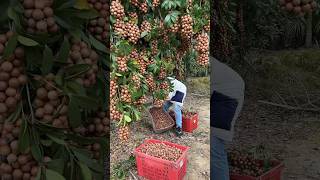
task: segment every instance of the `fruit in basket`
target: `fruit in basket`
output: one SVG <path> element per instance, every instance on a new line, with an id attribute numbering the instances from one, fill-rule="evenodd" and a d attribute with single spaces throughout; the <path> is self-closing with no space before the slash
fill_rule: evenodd
<path id="1" fill-rule="evenodd" d="M 244 153 L 240 153 L 239 151 L 235 151 L 235 150 L 228 154 L 228 158 L 229 162 L 231 168 L 230 169 L 231 173 L 235 173 L 236 174 L 252 176 L 256 177 L 260 176 L 265 172 L 264 169 L 263 165 L 259 163 L 259 161 L 251 156 L 251 155 Z"/>
<path id="2" fill-rule="evenodd" d="M 167 145 L 163 143 L 150 143 L 152 142 L 145 144 L 139 151 L 148 155 L 166 160 L 173 161 L 175 162 L 176 161 L 181 157 L 183 152 L 181 149 L 171 146 Z"/>
<path id="3" fill-rule="evenodd" d="M 155 129 L 159 130 L 157 129 L 163 129 L 169 127 L 174 123 L 168 114 L 165 113 L 162 108 L 152 108 L 151 110 L 150 108 L 150 113 L 152 116 L 154 122 L 155 128 Z"/>

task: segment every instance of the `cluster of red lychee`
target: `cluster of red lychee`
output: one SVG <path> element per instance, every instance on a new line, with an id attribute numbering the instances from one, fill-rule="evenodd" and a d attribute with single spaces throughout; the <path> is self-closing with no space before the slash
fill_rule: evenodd
<path id="1" fill-rule="evenodd" d="M 126 28 L 124 21 L 117 19 L 116 22 L 115 22 L 113 27 L 115 32 L 116 33 L 121 36 L 124 37 L 125 37 L 126 33 L 125 26 Z"/>
<path id="2" fill-rule="evenodd" d="M 139 8 L 143 13 L 147 13 L 148 11 L 148 6 L 146 0 L 142 0 L 144 1 L 141 3 L 140 2 Z"/>
<path id="3" fill-rule="evenodd" d="M 153 106 L 159 108 L 163 106 L 164 102 L 164 100 L 160 99 L 155 99 L 153 103 Z"/>
<path id="4" fill-rule="evenodd" d="M 22 123 L 22 119 L 18 119 L 15 123 L 7 122 L 3 123 L 5 124 L 0 124 L 0 130 L 1 134 L 0 141 L 0 156 L 6 159 L 1 160 L 0 169 L 0 179 L 9 180 L 13 179 L 22 180 L 35 180 L 38 173 L 39 169 L 38 163 L 34 159 L 31 154 L 30 149 L 23 153 L 19 153 L 18 149 L 18 145 L 20 129 Z M 44 162 L 49 162 L 51 159 L 48 157 L 44 157 Z"/>
<path id="5" fill-rule="evenodd" d="M 180 27 L 179 20 L 178 20 L 169 28 L 169 32 L 176 33 L 179 31 Z"/>
<path id="6" fill-rule="evenodd" d="M 101 16 L 94 19 L 90 20 L 89 26 L 89 30 L 97 39 L 102 41 L 107 40 L 109 32 L 109 18 L 110 14 L 109 7 L 109 1 L 107 0 L 88 0 L 89 5 L 93 8 L 99 12 L 100 15 Z"/>
<path id="7" fill-rule="evenodd" d="M 113 16 L 117 19 L 123 19 L 123 18 L 125 15 L 124 7 L 123 6 L 119 0 L 114 0 L 116 1 L 112 1 L 111 4 L 110 11 L 112 16 Z"/>
<path id="8" fill-rule="evenodd" d="M 51 0 L 22 0 L 22 4 L 24 8 L 24 20 L 27 26 L 27 29 L 26 29 L 28 33 L 46 33 L 48 32 L 53 33 L 58 32 L 59 28 L 55 21 L 54 16 L 54 12 L 52 8 L 53 1 Z"/>
<path id="9" fill-rule="evenodd" d="M 146 20 L 144 20 L 141 24 L 141 32 L 145 32 L 150 33 L 150 32 L 152 28 L 151 23 Z"/>
<path id="10" fill-rule="evenodd" d="M 128 103 L 131 103 L 132 101 L 131 94 L 128 86 L 122 86 L 121 88 L 121 92 L 120 97 L 121 101 Z"/>
<path id="11" fill-rule="evenodd" d="M 107 135 L 109 132 L 110 125 L 110 121 L 108 117 L 105 115 L 108 115 L 104 112 L 98 112 L 96 116 L 93 120 L 93 123 L 88 125 L 87 128 L 88 133 L 91 135 L 97 136 L 100 137 Z"/>
<path id="12" fill-rule="evenodd" d="M 202 34 L 199 34 L 196 39 L 197 43 L 195 46 L 195 49 L 198 53 L 197 61 L 199 65 L 206 66 L 209 64 L 209 36 L 205 33 Z"/>
<path id="13" fill-rule="evenodd" d="M 189 15 L 185 15 L 181 17 L 181 34 L 182 38 L 187 39 L 191 39 L 193 32 L 193 20 L 191 16 Z"/>
<path id="14" fill-rule="evenodd" d="M 65 129 L 69 128 L 68 117 L 67 115 L 68 111 L 67 99 L 65 97 L 61 96 L 61 90 L 57 89 L 56 85 L 54 81 L 55 77 L 56 76 L 52 74 L 48 74 L 47 76 L 43 78 L 39 77 L 34 78 L 38 80 L 43 83 L 42 84 L 36 91 L 36 98 L 34 99 L 35 115 L 39 120 L 45 123 L 53 124 L 51 125 L 58 128 L 65 128 Z"/>
<path id="15" fill-rule="evenodd" d="M 153 0 L 152 3 L 153 8 L 155 8 L 159 6 L 160 2 L 160 0 Z"/>
<path id="16" fill-rule="evenodd" d="M 128 58 L 126 56 L 122 57 L 120 57 L 120 56 L 116 58 L 117 62 L 116 61 L 118 68 L 118 69 L 120 72 L 124 72 L 128 71 L 128 67 L 127 64 Z"/>
<path id="17" fill-rule="evenodd" d="M 129 42 L 133 42 L 131 43 L 136 44 L 140 37 L 140 33 L 141 33 L 139 28 L 137 24 L 131 22 L 127 22 L 125 25 L 125 38 L 128 38 Z"/>
<path id="18" fill-rule="evenodd" d="M 135 89 L 139 89 L 141 86 L 141 80 L 138 74 L 133 74 L 135 75 L 132 75 L 131 79 L 134 84 Z"/>
<path id="19" fill-rule="evenodd" d="M 116 95 L 118 86 L 117 83 L 115 79 L 112 79 L 110 82 L 110 97 L 112 97 Z"/>
<path id="20" fill-rule="evenodd" d="M 12 112 L 16 109 L 17 105 L 21 98 L 20 91 L 21 87 L 27 83 L 27 77 L 25 74 L 23 65 L 24 63 L 24 50 L 19 47 L 15 49 L 14 54 L 10 55 L 8 58 L 4 59 L 0 62 L 0 122 Z M 10 32 L 5 35 L 0 35 L 0 57 L 3 52 L 3 50 L 7 43 L 7 41 L 14 33 Z"/>
<path id="21" fill-rule="evenodd" d="M 97 63 L 99 59 L 99 55 L 86 43 L 82 41 L 72 40 L 72 44 L 68 60 L 69 66 L 71 66 L 77 64 L 86 64 L 91 65 L 91 68 L 85 73 L 80 76 L 77 80 L 77 82 L 78 82 L 85 87 L 89 87 L 95 84 L 98 70 L 99 69 Z"/>
<path id="22" fill-rule="evenodd" d="M 166 70 L 165 68 L 161 67 L 160 70 L 158 77 L 158 79 L 162 80 L 165 79 L 167 75 Z"/>
<path id="23" fill-rule="evenodd" d="M 147 97 L 144 95 L 140 97 L 135 103 L 137 105 L 142 105 L 146 103 L 147 101 Z"/>
<path id="24" fill-rule="evenodd" d="M 111 99 L 110 102 L 110 116 L 111 120 L 118 121 L 120 121 L 122 119 L 123 115 L 117 108 L 117 101 L 115 99 Z"/>
<path id="25" fill-rule="evenodd" d="M 153 40 L 151 43 L 151 51 L 153 52 L 151 52 L 153 56 L 156 56 L 158 53 L 158 41 L 157 40 Z"/>
<path id="26" fill-rule="evenodd" d="M 101 145 L 98 143 L 94 143 L 90 145 L 88 145 L 87 144 L 86 149 L 91 152 L 92 152 L 93 156 L 94 159 L 98 160 L 100 159 Z"/>
<path id="27" fill-rule="evenodd" d="M 298 15 L 300 16 L 304 16 L 305 14 L 313 12 L 318 6 L 316 1 L 314 0 L 279 0 L 280 6 L 281 4 L 281 9 L 285 10 L 289 12 L 293 12 Z"/>
<path id="28" fill-rule="evenodd" d="M 144 57 L 140 57 L 138 60 L 139 71 L 141 74 L 145 74 L 146 72 L 147 65 L 144 59 L 142 58 Z"/>
<path id="29" fill-rule="evenodd" d="M 129 126 L 121 126 L 118 130 L 118 136 L 121 141 L 126 141 L 128 140 L 130 135 L 130 131 Z"/>
<path id="30" fill-rule="evenodd" d="M 146 81 L 150 92 L 154 91 L 156 88 L 156 84 L 154 79 L 152 75 L 149 74 L 148 76 L 147 74 Z"/>

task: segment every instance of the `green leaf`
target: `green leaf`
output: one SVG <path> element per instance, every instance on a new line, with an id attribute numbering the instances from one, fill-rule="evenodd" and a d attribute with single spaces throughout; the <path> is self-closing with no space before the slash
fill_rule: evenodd
<path id="1" fill-rule="evenodd" d="M 78 17 L 82 19 L 87 19 L 89 20 L 99 17 L 99 13 L 97 11 L 93 10 L 80 10 L 82 11 L 77 11 L 77 15 L 76 13 L 77 17 Z"/>
<path id="2" fill-rule="evenodd" d="M 12 54 L 13 54 L 14 51 L 17 45 L 17 36 L 16 34 L 12 36 L 8 41 L 3 53 L 3 57 L 6 58 Z"/>
<path id="3" fill-rule="evenodd" d="M 65 178 L 59 173 L 55 171 L 48 169 L 46 169 L 46 180 L 65 180 Z"/>
<path id="4" fill-rule="evenodd" d="M 92 180 L 92 175 L 90 169 L 84 164 L 80 162 L 79 161 L 79 166 L 80 166 L 83 178 L 83 180 Z"/>
<path id="5" fill-rule="evenodd" d="M 51 49 L 47 46 L 46 45 L 43 53 L 43 58 L 42 65 L 41 69 L 43 74 L 45 75 L 50 73 L 53 66 L 54 57 Z"/>
<path id="6" fill-rule="evenodd" d="M 22 119 L 22 123 L 21 125 L 19 137 L 18 148 L 19 152 L 24 152 L 30 145 L 30 138 L 29 134 L 27 121 L 24 119 Z"/>
<path id="7" fill-rule="evenodd" d="M 75 128 L 80 126 L 81 124 L 81 113 L 80 108 L 79 108 L 77 103 L 76 102 L 73 98 L 71 98 L 68 108 L 68 114 L 69 122 L 71 126 L 71 127 Z"/>
<path id="8" fill-rule="evenodd" d="M 43 169 L 39 169 L 39 170 L 35 179 L 36 180 L 41 180 L 42 170 Z"/>
<path id="9" fill-rule="evenodd" d="M 18 37 L 18 41 L 23 45 L 28 46 L 35 46 L 39 45 L 39 43 L 29 38 L 19 35 Z"/>
<path id="10" fill-rule="evenodd" d="M 96 172 L 103 172 L 104 170 L 103 171 L 103 166 L 99 164 L 94 160 L 91 158 L 87 151 L 86 151 L 79 149 L 72 148 L 73 151 L 75 155 L 78 159 L 80 162 L 84 163 L 92 170 Z"/>
<path id="11" fill-rule="evenodd" d="M 93 36 L 89 34 L 89 39 L 94 48 L 95 48 L 100 51 L 107 53 L 107 49 L 106 46 L 103 45 L 100 41 L 96 40 Z"/>
<path id="12" fill-rule="evenodd" d="M 41 141 L 40 139 L 41 144 L 48 147 L 52 145 L 53 141 L 51 140 L 46 140 L 42 139 Z"/>
<path id="13" fill-rule="evenodd" d="M 129 123 L 130 122 L 132 121 L 131 117 L 127 115 L 124 115 L 124 120 Z"/>
<path id="14" fill-rule="evenodd" d="M 48 137 L 52 140 L 58 144 L 63 145 L 65 145 L 65 141 L 62 139 L 60 139 L 51 135 L 47 134 Z"/>
<path id="15" fill-rule="evenodd" d="M 68 56 L 69 56 L 70 46 L 68 39 L 68 38 L 65 37 L 58 54 L 57 61 L 60 62 L 67 62 Z"/>
<path id="16" fill-rule="evenodd" d="M 72 98 L 78 106 L 79 106 L 86 109 L 94 109 L 98 108 L 98 104 L 97 100 L 86 96 L 72 95 Z"/>
<path id="17" fill-rule="evenodd" d="M 85 73 L 89 70 L 90 70 L 91 66 L 92 65 L 86 64 L 77 64 L 75 65 L 74 65 L 70 67 L 65 68 L 66 76 L 65 80 L 66 79 L 71 79 L 79 76 L 80 75 L 84 74 Z"/>
<path id="18" fill-rule="evenodd" d="M 87 0 L 76 0 L 74 7 L 77 9 L 90 9 L 90 8 L 89 4 Z"/>
<path id="19" fill-rule="evenodd" d="M 7 119 L 8 122 L 15 122 L 19 117 L 22 111 L 21 112 L 22 108 L 22 104 L 20 103 L 19 103 L 15 110 Z"/>
<path id="20" fill-rule="evenodd" d="M 82 32 L 81 29 L 72 29 L 69 31 L 72 36 L 77 40 L 81 40 L 81 36 Z"/>
<path id="21" fill-rule="evenodd" d="M 70 94 L 75 94 L 84 96 L 86 95 L 86 91 L 84 87 L 75 81 L 67 81 L 66 84 L 66 90 L 67 92 L 65 93 Z"/>
<path id="22" fill-rule="evenodd" d="M 21 28 L 20 24 L 20 20 L 18 15 L 16 11 L 11 7 L 9 5 L 8 12 L 8 17 L 13 20 L 16 25 L 20 28 Z"/>
<path id="23" fill-rule="evenodd" d="M 39 162 L 42 162 L 43 158 L 43 152 L 42 152 L 40 147 L 39 144 L 37 144 L 33 143 L 31 147 L 31 151 L 33 156 L 35 159 L 36 160 Z"/>
<path id="24" fill-rule="evenodd" d="M 143 38 L 144 37 L 149 33 L 145 31 L 142 32 L 140 37 Z"/>
<path id="25" fill-rule="evenodd" d="M 63 73 L 64 75 L 63 69 L 60 69 L 56 75 L 55 78 L 55 80 L 54 81 L 58 84 L 56 85 L 62 86 L 63 84 Z"/>
<path id="26" fill-rule="evenodd" d="M 48 168 L 53 170 L 61 174 L 63 174 L 65 163 L 64 164 L 64 159 L 54 159 L 47 163 L 47 166 Z"/>

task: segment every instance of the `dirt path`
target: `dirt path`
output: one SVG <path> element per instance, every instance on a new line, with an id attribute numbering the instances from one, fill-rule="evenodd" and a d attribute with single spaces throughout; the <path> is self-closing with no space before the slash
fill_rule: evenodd
<path id="1" fill-rule="evenodd" d="M 210 107 L 209 96 L 207 96 L 203 93 L 194 93 L 191 92 L 187 94 L 185 102 L 184 108 L 194 110 L 199 113 L 199 121 L 198 128 L 192 133 L 186 133 L 180 138 L 176 137 L 173 131 L 169 131 L 161 134 L 154 134 L 152 129 L 150 117 L 148 117 L 145 112 L 144 117 L 141 121 L 134 124 L 131 128 L 131 134 L 130 141 L 126 143 L 122 143 L 118 140 L 116 132 L 115 124 L 112 124 L 111 135 L 111 174 L 114 174 L 116 170 L 115 165 L 124 160 L 127 160 L 132 154 L 133 150 L 145 140 L 150 138 L 168 141 L 191 147 L 188 153 L 188 166 L 187 173 L 184 179 L 187 180 L 193 180 L 197 179 L 202 180 L 208 180 L 210 172 L 210 141 L 209 137 L 210 125 Z M 126 179 L 143 179 L 138 176 L 134 166 L 130 171 L 129 175 Z"/>
<path id="2" fill-rule="evenodd" d="M 246 149 L 250 149 L 262 144 L 268 153 L 273 157 L 284 161 L 285 165 L 283 176 L 283 180 L 320 180 L 320 120 L 319 115 L 313 114 L 284 111 L 259 104 L 258 105 L 254 99 L 247 99 L 240 118 L 236 125 L 236 132 L 234 142 L 229 148 Z"/>

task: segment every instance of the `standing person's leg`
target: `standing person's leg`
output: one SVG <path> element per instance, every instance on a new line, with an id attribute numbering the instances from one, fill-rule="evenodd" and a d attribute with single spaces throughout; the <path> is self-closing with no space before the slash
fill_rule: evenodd
<path id="1" fill-rule="evenodd" d="M 229 168 L 228 164 L 227 153 L 225 149 L 225 141 L 221 139 L 216 137 L 217 136 L 212 136 L 213 133 L 211 133 L 210 142 L 211 140 L 210 157 L 211 155 L 210 162 L 210 166 L 211 170 L 210 172 L 210 176 L 212 179 L 213 180 L 229 180 Z"/>
<path id="2" fill-rule="evenodd" d="M 175 104 L 174 105 L 174 110 L 175 114 L 176 122 L 177 127 L 182 128 L 182 114 L 181 107 L 179 105 Z"/>

